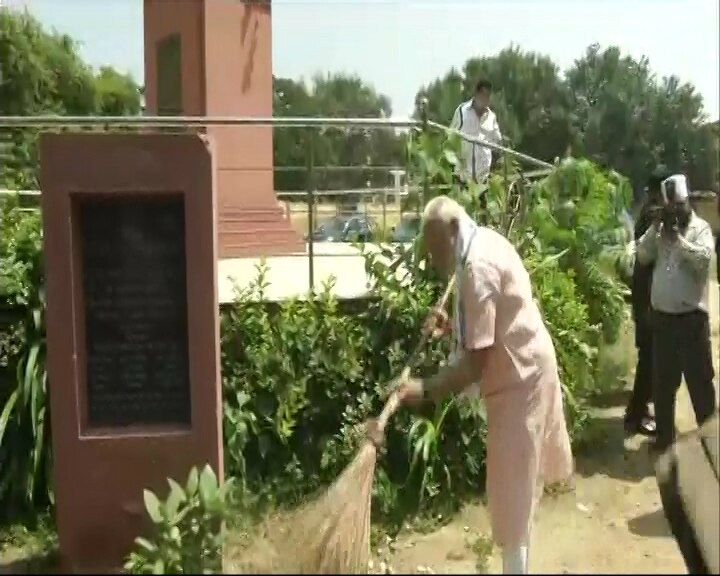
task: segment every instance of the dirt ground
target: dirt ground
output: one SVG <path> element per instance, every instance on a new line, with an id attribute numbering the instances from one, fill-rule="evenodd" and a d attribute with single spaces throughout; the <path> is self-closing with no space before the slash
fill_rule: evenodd
<path id="1" fill-rule="evenodd" d="M 646 441 L 640 436 L 625 438 L 622 420 L 627 393 L 608 399 L 598 409 L 599 424 L 605 429 L 605 443 L 595 452 L 578 459 L 574 492 L 544 498 L 540 505 L 533 530 L 530 552 L 530 570 L 535 573 L 642 573 L 687 574 L 684 563 L 664 518 Z M 385 562 L 394 573 L 433 572 L 439 574 L 476 573 L 478 555 L 466 543 L 489 533 L 488 515 L 484 505 L 468 506 L 453 522 L 431 534 L 401 536 L 393 545 L 394 551 L 382 550 L 375 563 Z M 678 397 L 677 422 L 680 431 L 689 431 L 696 426 L 686 388 L 682 387 Z M 711 313 L 714 350 L 718 350 L 718 288 L 714 280 L 711 284 Z M 489 556 L 486 568 L 489 573 L 501 572 L 501 561 L 497 549 Z M 719 369 L 715 357 L 716 374 Z"/>
<path id="2" fill-rule="evenodd" d="M 602 408 L 603 425 L 607 426 L 607 444 L 597 453 L 578 460 L 574 492 L 555 496 L 547 496 L 542 500 L 533 530 L 530 552 L 531 571 L 538 573 L 687 573 L 680 555 L 663 516 L 657 488 L 645 442 L 638 437 L 624 440 L 622 426 L 622 405 Z M 477 556 L 466 543 L 490 532 L 486 508 L 480 504 L 468 507 L 448 525 L 429 535 L 401 537 L 395 545 L 395 553 L 381 557 L 395 573 L 424 572 L 455 574 L 476 572 Z M 679 428 L 691 430 L 693 421 L 687 399 L 684 394 L 680 406 Z M 502 567 L 497 549 L 493 551 L 487 566 L 488 573 L 499 573 Z"/>

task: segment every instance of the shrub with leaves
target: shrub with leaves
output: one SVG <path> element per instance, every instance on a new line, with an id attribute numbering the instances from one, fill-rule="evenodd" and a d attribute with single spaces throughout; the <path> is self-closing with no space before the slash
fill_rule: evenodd
<path id="1" fill-rule="evenodd" d="M 52 500 L 49 416 L 49 406 L 47 402 L 47 374 L 45 364 L 45 306 L 40 217 L 38 213 L 21 210 L 17 196 L 6 196 L 0 200 L 0 220 L 3 232 L 0 237 L 0 506 L 7 517 L 27 513 L 38 507 L 43 507 Z"/>
<path id="2" fill-rule="evenodd" d="M 241 490 L 260 495 L 276 503 L 295 503 L 324 484 L 331 482 L 356 453 L 359 441 L 358 426 L 380 410 L 386 386 L 401 370 L 420 335 L 419 327 L 443 288 L 428 275 L 423 282 L 409 285 L 416 256 L 405 261 L 406 276 L 392 272 L 392 261 L 405 255 L 402 246 L 367 255 L 367 265 L 376 281 L 375 298 L 351 311 L 331 296 L 329 285 L 312 299 L 287 301 L 270 307 L 262 304 L 265 286 L 265 266 L 259 266 L 257 281 L 239 294 L 235 304 L 223 314 L 223 367 L 225 406 L 226 470 L 239 477 Z M 430 417 L 434 427 L 422 430 L 429 447 L 416 466 L 410 464 L 415 448 L 407 444 L 411 415 L 402 412 L 390 423 L 375 496 L 378 511 L 392 517 L 421 503 L 429 507 L 437 495 L 454 502 L 467 487 L 477 487 L 483 463 L 482 416 L 451 409 L 442 422 Z M 448 353 L 446 340 L 432 343 L 419 357 L 419 371 L 436 366 Z M 476 459 L 468 476 L 468 443 L 476 443 L 471 457 Z M 441 434 L 446 425 L 458 433 Z"/>
<path id="3" fill-rule="evenodd" d="M 227 512 L 226 499 L 232 484 L 231 479 L 220 485 L 211 467 L 207 464 L 199 474 L 197 467 L 193 467 L 184 486 L 168 478 L 169 492 L 164 502 L 148 489 L 144 491 L 145 508 L 152 525 L 151 534 L 146 538 L 140 537 L 136 538 L 136 548 L 129 556 L 125 566 L 126 572 L 140 574 L 202 574 L 222 572 L 223 531 Z"/>
<path id="4" fill-rule="evenodd" d="M 625 314 L 624 287 L 615 273 L 603 268 L 602 259 L 608 253 L 625 252 L 624 231 L 620 218 L 621 211 L 629 205 L 631 193 L 627 183 L 614 173 L 604 173 L 587 160 L 566 159 L 553 173 L 534 187 L 535 204 L 529 214 L 528 227 L 535 232 L 542 245 L 541 250 L 553 252 L 566 251 L 561 263 L 563 268 L 573 272 L 578 292 L 587 307 L 589 322 L 600 327 L 605 341 L 611 344 L 617 336 Z"/>

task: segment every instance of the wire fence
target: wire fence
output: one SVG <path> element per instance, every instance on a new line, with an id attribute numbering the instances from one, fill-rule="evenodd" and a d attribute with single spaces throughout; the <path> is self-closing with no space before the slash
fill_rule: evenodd
<path id="1" fill-rule="evenodd" d="M 429 120 L 424 113 L 420 120 L 379 118 L 215 117 L 191 116 L 137 116 L 119 117 L 97 116 L 0 116 L 0 133 L 19 129 L 100 131 L 113 130 L 163 131 L 193 128 L 199 130 L 214 126 L 267 126 L 282 128 L 302 129 L 301 144 L 306 160 L 305 165 L 274 167 L 276 187 L 279 181 L 283 185 L 275 192 L 294 228 L 306 238 L 306 251 L 298 256 L 307 256 L 308 286 L 312 291 L 315 287 L 315 244 L 319 241 L 341 241 L 346 239 L 345 234 L 325 233 L 322 228 L 347 226 L 348 220 L 354 218 L 360 229 L 369 231 L 368 236 L 360 235 L 361 240 L 412 240 L 412 236 L 406 237 L 394 235 L 396 228 L 405 221 L 417 222 L 419 207 L 424 204 L 424 199 L 451 186 L 432 186 L 427 174 L 415 174 L 408 158 L 403 162 L 384 165 L 316 166 L 315 156 L 317 148 L 323 144 L 317 137 L 318 133 L 341 130 L 351 136 L 360 130 L 366 139 L 368 132 L 382 130 L 407 131 L 410 139 L 417 131 L 435 131 L 449 136 L 454 134 L 476 146 L 486 147 L 501 154 L 505 163 L 510 159 L 537 169 L 533 172 L 524 172 L 523 177 L 535 177 L 547 174 L 554 165 L 503 146 L 491 143 Z M 0 194 L 17 194 L 22 199 L 19 210 L 38 210 L 40 192 L 35 190 L 13 191 L 4 190 Z M 404 206 L 410 196 L 419 199 L 410 207 Z M 351 251 L 331 252 L 335 255 L 359 255 Z M 356 184 L 351 187 L 337 187 L 338 182 Z M 304 181 L 305 187 L 293 189 L 293 185 Z M 508 187 L 507 164 L 504 173 Z"/>

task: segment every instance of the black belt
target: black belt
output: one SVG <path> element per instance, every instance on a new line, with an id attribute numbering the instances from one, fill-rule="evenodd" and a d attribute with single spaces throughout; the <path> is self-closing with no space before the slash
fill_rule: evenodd
<path id="1" fill-rule="evenodd" d="M 663 317 L 674 318 L 678 318 L 689 317 L 694 316 L 699 314 L 708 315 L 708 312 L 704 310 L 699 308 L 691 311 L 675 313 L 664 312 L 653 308 L 653 313 Z"/>

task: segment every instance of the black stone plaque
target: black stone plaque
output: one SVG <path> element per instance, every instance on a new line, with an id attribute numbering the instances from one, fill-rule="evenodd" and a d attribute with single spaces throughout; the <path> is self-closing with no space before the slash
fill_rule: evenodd
<path id="1" fill-rule="evenodd" d="M 88 423 L 90 427 L 119 427 L 135 425 L 191 425 L 188 342 L 184 199 L 181 194 L 151 196 L 131 196 L 80 199 L 78 209 L 83 279 L 86 341 L 86 372 Z"/>

